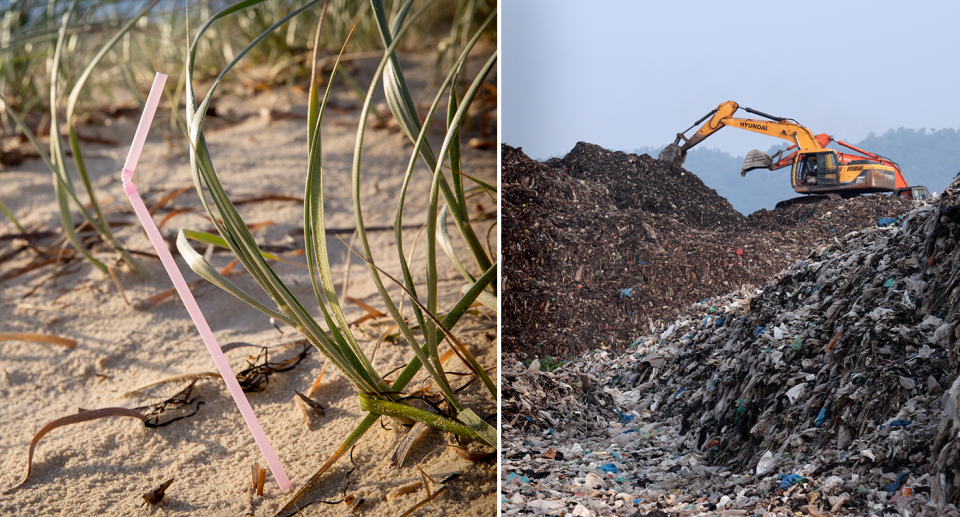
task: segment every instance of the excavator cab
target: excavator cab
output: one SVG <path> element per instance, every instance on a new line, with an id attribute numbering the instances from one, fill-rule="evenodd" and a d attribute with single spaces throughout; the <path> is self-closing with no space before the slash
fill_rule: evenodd
<path id="1" fill-rule="evenodd" d="M 894 196 L 898 196 L 907 199 L 915 201 L 921 201 L 930 199 L 931 196 L 928 189 L 923 186 L 910 187 L 900 188 L 895 191 Z"/>
<path id="2" fill-rule="evenodd" d="M 832 150 L 821 150 L 816 152 L 798 153 L 794 161 L 794 169 L 795 187 L 804 186 L 826 186 L 839 185 L 839 165 L 836 152 Z"/>

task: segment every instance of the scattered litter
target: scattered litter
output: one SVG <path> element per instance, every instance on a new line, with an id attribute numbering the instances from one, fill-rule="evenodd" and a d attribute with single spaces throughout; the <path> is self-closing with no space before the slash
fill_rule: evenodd
<path id="1" fill-rule="evenodd" d="M 605 310 L 617 293 L 609 273 L 634 255 L 617 247 L 621 260 L 588 262 L 585 247 L 576 253 L 581 262 L 537 250 L 551 243 L 550 232 L 532 227 L 549 213 L 518 221 L 509 231 L 531 230 L 525 241 L 506 238 L 512 221 L 504 204 L 504 245 L 533 268 L 535 257 L 549 257 L 550 264 L 538 264 L 534 273 L 545 299 L 520 295 L 532 292 L 516 265 L 504 269 L 504 309 L 507 314 L 524 304 L 535 317 L 521 336 L 535 347 L 539 336 L 557 335 L 561 344 L 595 334 L 591 347 L 553 371 L 532 372 L 509 351 L 502 360 L 502 515 L 861 515 L 960 516 L 960 483 L 955 474 L 960 461 L 960 226 L 953 216 L 960 212 L 960 177 L 938 197 L 906 207 L 891 226 L 874 225 L 883 213 L 852 215 L 862 226 L 840 227 L 837 206 L 854 213 L 855 203 L 875 203 L 870 200 L 833 200 L 832 232 L 817 243 L 800 239 L 802 251 L 790 261 L 755 284 L 736 282 L 719 293 L 668 306 L 649 322 L 622 314 L 555 323 L 561 303 L 571 291 L 585 310 Z M 583 189 L 575 191 L 583 214 L 600 205 L 599 217 L 622 225 L 619 203 L 596 203 L 628 193 L 601 178 L 589 180 L 561 169 L 570 157 L 508 175 L 520 153 L 504 147 L 504 191 L 547 193 L 565 182 Z M 659 213 L 644 214 L 643 240 L 664 244 L 677 227 L 664 224 Z M 602 160 L 631 159 L 639 182 L 647 174 L 656 189 L 656 161 L 612 152 Z M 545 196 L 514 199 L 511 208 L 548 203 Z M 624 305 L 647 299 L 647 284 L 640 282 Z M 590 291 L 554 282 L 553 275 L 567 275 Z M 558 232 L 581 229 L 564 213 L 563 225 L 552 225 Z M 610 243 L 595 252 L 615 258 Z M 595 146 L 580 144 L 574 152 L 596 151 Z M 892 200 L 875 202 L 886 210 L 895 207 Z M 605 292 L 606 304 L 591 304 Z M 561 461 L 544 456 L 551 449 Z M 571 328 L 574 321 L 591 330 Z M 693 263 L 698 274 L 708 268 Z M 623 414 L 638 415 L 627 423 Z"/>

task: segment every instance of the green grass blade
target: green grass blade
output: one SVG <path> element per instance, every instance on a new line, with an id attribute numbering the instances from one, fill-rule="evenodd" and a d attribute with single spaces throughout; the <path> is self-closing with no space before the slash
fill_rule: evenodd
<path id="1" fill-rule="evenodd" d="M 351 349 L 352 353 L 346 355 L 358 359 L 358 365 L 367 370 L 371 378 L 380 378 L 353 335 L 349 330 L 349 326 L 336 294 L 326 241 L 323 201 L 323 180 L 320 124 L 346 43 L 345 44 L 333 68 L 322 102 L 316 112 L 310 111 L 310 119 L 315 118 L 309 149 L 307 178 L 305 190 L 304 233 L 311 279 L 318 302 L 329 327 L 334 334 L 337 342 Z M 311 86 L 311 108 L 316 105 L 318 95 L 315 81 Z M 315 272 L 315 266 L 319 271 L 319 286 Z"/>
<path id="2" fill-rule="evenodd" d="M 205 29 L 216 19 L 237 10 L 234 6 L 220 12 L 203 25 L 198 33 L 188 54 L 187 79 L 187 120 L 189 128 L 191 172 L 202 203 L 230 248 L 247 270 L 294 324 L 295 328 L 303 334 L 328 357 L 351 381 L 358 391 L 379 393 L 387 387 L 379 378 L 363 368 L 361 362 L 348 348 L 330 340 L 301 304 L 264 260 L 258 246 L 221 185 L 215 172 L 201 127 L 204 115 L 217 87 L 232 67 L 254 46 L 282 24 L 305 9 L 316 4 L 315 0 L 290 13 L 257 37 L 235 57 L 220 74 L 208 91 L 204 101 L 197 107 L 193 81 L 196 45 Z M 222 219 L 218 220 L 204 194 L 204 187 L 208 190 Z M 250 6 L 258 2 L 251 0 L 236 5 Z"/>
<path id="3" fill-rule="evenodd" d="M 5 113 L 13 119 L 16 125 L 27 138 L 37 152 L 41 159 L 50 170 L 56 172 L 56 167 L 53 163 L 49 155 L 33 133 L 26 125 L 22 119 L 4 97 L 0 95 L 0 102 L 2 102 L 5 108 Z"/>
<path id="4" fill-rule="evenodd" d="M 430 314 L 437 314 L 438 282 L 439 278 L 436 259 L 439 211 L 439 198 L 441 181 L 444 177 L 441 166 L 445 155 L 453 146 L 453 140 L 459 136 L 459 127 L 461 123 L 463 114 L 469 106 L 482 80 L 490 70 L 490 63 L 496 63 L 495 53 L 476 79 L 474 84 L 465 96 L 464 100 L 450 120 L 450 125 L 445 138 L 437 166 L 435 170 L 429 198 L 429 205 L 427 217 L 426 275 L 427 295 L 427 303 L 426 312 Z M 436 333 L 438 328 L 428 325 L 425 330 L 427 342 L 431 347 L 431 358 L 439 365 L 439 357 L 437 353 L 438 342 Z M 461 219 L 464 224 L 463 228 L 469 228 L 469 220 Z M 448 203 L 451 211 L 455 212 L 454 207 L 460 205 Z M 481 247 L 479 255 L 486 257 L 485 251 Z M 496 398 L 496 388 L 490 385 L 492 392 Z M 483 374 L 482 369 L 478 369 L 478 375 Z M 451 75 L 455 75 L 456 71 L 451 71 Z"/>
<path id="5" fill-rule="evenodd" d="M 451 83 L 455 74 L 450 73 L 444 80 L 425 118 L 427 122 L 422 125 L 417 138 L 414 142 L 414 149 L 411 156 L 400 191 L 398 204 L 394 221 L 394 229 L 398 250 L 398 257 L 406 288 L 416 298 L 417 293 L 403 249 L 403 238 L 402 234 L 404 206 L 408 187 L 422 146 L 429 145 L 426 138 L 429 123 L 443 97 L 443 93 Z M 478 39 L 483 29 L 491 23 L 494 18 L 490 16 L 485 22 L 475 36 L 465 47 L 459 58 L 454 64 L 454 70 L 459 69 Z M 414 312 L 421 328 L 426 328 L 427 324 L 418 306 L 414 304 Z M 454 197 L 445 195 L 445 199 L 449 201 Z M 455 260 L 455 264 L 460 264 L 459 260 Z M 494 187 L 489 188 L 495 192 Z M 452 210 L 458 210 L 457 206 Z"/>
<path id="6" fill-rule="evenodd" d="M 93 265 L 105 273 L 108 273 L 108 268 L 104 263 L 95 258 L 87 248 L 83 246 L 75 232 L 74 225 L 65 186 L 54 173 L 54 180 L 55 194 L 57 198 L 61 221 L 64 232 L 72 246 L 78 251 Z"/>
<path id="7" fill-rule="evenodd" d="M 209 282 L 217 286 L 264 313 L 295 328 L 294 323 L 284 315 L 265 306 L 224 277 L 199 254 L 189 244 L 183 230 L 178 233 L 177 242 L 177 247 L 190 269 Z"/>
<path id="8" fill-rule="evenodd" d="M 497 390 L 496 386 L 488 376 L 476 360 L 462 344 L 434 314 L 416 298 L 411 296 L 411 301 L 415 304 L 420 305 L 425 315 L 430 318 L 436 326 L 435 328 L 441 330 L 450 340 L 465 358 L 474 371 L 483 381 L 491 392 L 496 401 L 497 395 Z M 397 280 L 377 266 L 362 256 L 360 257 L 379 271 L 379 272 L 397 284 L 406 291 L 401 282 Z M 497 271 L 496 264 L 495 264 L 484 273 L 485 280 L 484 285 L 488 284 Z M 428 341 L 425 346 L 431 351 L 431 354 L 436 355 L 437 345 Z M 348 246 L 348 249 L 356 253 L 353 249 Z M 412 294 L 407 291 L 408 295 Z"/>
<path id="9" fill-rule="evenodd" d="M 185 229 L 180 230 L 183 232 L 186 238 L 200 242 L 217 246 L 228 249 L 230 249 L 229 243 L 221 237 L 209 233 Z M 270 253 L 261 251 L 261 255 L 264 259 L 283 261 L 280 257 Z"/>
<path id="10" fill-rule="evenodd" d="M 91 204 L 97 215 L 97 220 L 103 223 L 98 229 L 103 237 L 113 248 L 119 252 L 124 260 L 142 275 L 147 276 L 148 272 L 138 261 L 117 242 L 103 214 L 87 172 L 77 137 L 73 116 L 78 99 L 83 87 L 95 68 L 103 58 L 121 38 L 125 34 L 133 27 L 136 22 L 157 4 L 160 0 L 153 0 L 148 6 L 133 17 L 112 37 L 103 46 L 80 75 L 68 98 L 66 110 L 66 122 L 69 141 L 75 164 L 90 199 Z"/>
<path id="11" fill-rule="evenodd" d="M 26 136 L 47 166 L 53 174 L 55 192 L 58 202 L 62 225 L 65 234 L 72 245 L 93 265 L 105 273 L 109 272 L 107 266 L 95 258 L 80 242 L 75 232 L 74 225 L 65 186 L 58 175 L 58 170 L 40 143 L 15 111 L 1 95 L 0 100 L 4 105 L 7 113 Z"/>
<path id="12" fill-rule="evenodd" d="M 442 370 L 435 367 L 421 349 L 416 345 L 417 341 L 409 327 L 400 315 L 399 311 L 387 292 L 379 275 L 377 268 L 371 259 L 372 255 L 363 220 L 360 192 L 360 171 L 363 137 L 365 133 L 366 123 L 374 96 L 375 89 L 403 33 L 410 25 L 408 24 L 399 30 L 393 42 L 389 45 L 369 87 L 361 114 L 355 146 L 352 170 L 352 192 L 357 231 L 364 253 L 361 257 L 368 263 L 368 268 L 388 312 L 393 318 L 413 351 L 435 381 L 450 404 L 460 411 L 462 407 L 457 400 Z M 411 17 L 415 19 L 434 2 L 428 1 Z M 435 353 L 435 346 L 430 346 L 431 353 Z M 371 0 L 376 4 L 378 0 Z"/>
<path id="13" fill-rule="evenodd" d="M 464 192 L 463 179 L 460 174 L 461 170 L 460 137 L 459 126 L 454 127 L 452 124 L 454 117 L 459 106 L 456 93 L 456 82 L 460 74 L 456 73 L 450 88 L 447 113 L 447 125 L 448 131 L 453 131 L 452 144 L 448 153 L 450 162 L 450 167 L 453 172 L 451 178 L 453 186 L 453 190 L 458 206 L 459 211 L 463 215 L 465 223 L 469 224 L 469 213 Z"/>
<path id="14" fill-rule="evenodd" d="M 195 110 L 192 119 L 188 115 L 188 123 L 190 127 L 191 137 L 196 135 L 202 123 L 209 105 L 215 91 L 227 73 L 252 49 L 264 39 L 290 19 L 305 10 L 317 4 L 320 0 L 312 0 L 292 11 L 258 36 L 242 50 L 233 59 L 218 76 L 211 86 L 202 102 Z M 192 78 L 196 49 L 196 43 L 205 28 L 219 18 L 263 1 L 265 0 L 246 0 L 222 10 L 202 26 L 188 55 L 188 73 Z M 189 95 L 188 100 L 188 105 L 193 105 L 194 95 Z"/>
<path id="15" fill-rule="evenodd" d="M 438 274 L 436 260 L 437 235 L 438 229 L 437 221 L 439 218 L 438 207 L 440 187 L 443 172 L 439 164 L 434 172 L 434 179 L 431 189 L 429 200 L 429 209 L 427 217 L 427 259 L 426 270 L 428 291 L 427 296 L 428 302 L 436 300 L 437 295 L 436 284 Z M 493 53 L 466 93 L 463 101 L 450 121 L 450 127 L 441 148 L 440 157 L 441 164 L 446 154 L 453 145 L 453 141 L 458 135 L 457 131 L 470 104 L 477 93 L 481 84 L 496 63 L 497 54 Z M 428 312 L 436 313 L 435 302 L 432 304 L 428 303 Z M 474 253 L 474 258 L 480 255 L 487 256 L 481 247 L 480 254 Z"/>
<path id="16" fill-rule="evenodd" d="M 401 128 L 411 141 L 415 140 L 414 135 L 418 134 L 422 125 L 414 102 L 402 72 L 399 60 L 395 53 L 389 53 L 390 57 L 383 74 L 383 85 L 387 103 L 391 111 Z M 407 0 L 396 16 L 393 29 L 389 28 L 382 0 L 371 0 L 381 36 L 385 47 L 389 47 L 399 31 L 407 12 L 412 4 L 412 0 Z M 433 168 L 437 160 L 428 143 L 420 149 L 425 161 Z"/>
<path id="17" fill-rule="evenodd" d="M 482 437 L 482 442 L 497 448 L 497 430 L 488 423 L 475 414 L 471 409 L 468 408 L 458 414 L 457 418 L 466 425 L 478 435 Z"/>
<path id="18" fill-rule="evenodd" d="M 415 140 L 413 135 L 421 133 L 422 125 L 414 103 L 407 87 L 397 58 L 393 51 L 388 51 L 390 58 L 383 74 L 383 85 L 386 98 L 393 114 L 411 141 Z M 441 178 L 440 187 L 454 217 L 456 224 L 479 268 L 484 271 L 490 266 L 491 261 L 458 203 L 456 198 L 445 178 Z M 394 23 L 393 30 L 389 29 L 381 0 L 371 0 L 377 18 L 378 26 L 385 46 L 392 47 L 391 34 L 393 39 L 399 38 L 398 27 L 408 6 L 404 6 Z M 437 169 L 438 161 L 429 143 L 425 142 L 420 148 L 420 153 L 431 170 Z M 483 31 L 496 17 L 495 9 L 481 27 L 461 55 L 461 63 L 479 38 Z M 455 74 L 459 66 L 449 73 Z"/>
<path id="19" fill-rule="evenodd" d="M 439 209 L 438 220 L 436 226 L 437 233 L 436 238 L 439 245 L 454 265 L 457 270 L 470 282 L 474 282 L 475 278 L 469 273 L 460 261 L 455 252 L 447 227 L 446 214 L 447 216 L 446 204 Z"/>
<path id="20" fill-rule="evenodd" d="M 471 427 L 415 407 L 403 404 L 376 399 L 360 393 L 360 406 L 363 410 L 382 415 L 419 421 L 426 423 L 432 427 L 476 441 L 495 448 L 497 447 L 496 439 L 490 440 L 487 433 L 480 434 Z M 494 431 L 493 437 L 497 436 Z"/>
<path id="21" fill-rule="evenodd" d="M 0 199 L 0 209 L 6 216 L 18 229 L 22 234 L 27 232 L 14 215 Z"/>
<path id="22" fill-rule="evenodd" d="M 304 200 L 304 241 L 312 288 L 324 318 L 334 337 L 335 342 L 342 348 L 350 348 L 355 355 L 358 348 L 352 348 L 347 337 L 352 337 L 347 329 L 348 325 L 343 324 L 344 332 L 340 330 L 327 308 L 321 286 L 322 280 L 318 282 L 317 276 L 318 268 L 322 278 L 329 280 L 332 276 L 329 266 L 325 242 L 325 233 L 322 223 L 317 229 L 313 225 L 318 221 L 323 222 L 322 170 L 322 151 L 320 126 L 337 68 L 335 65 L 322 100 L 319 95 L 319 82 L 318 63 L 322 25 L 329 4 L 325 3 L 317 27 L 311 70 L 311 82 L 308 107 L 308 162 Z M 343 49 L 337 59 L 337 65 L 342 56 Z M 368 368 L 364 356 L 364 368 Z"/>
<path id="23" fill-rule="evenodd" d="M 290 501 L 295 501 L 307 490 L 372 427 L 381 416 L 372 412 L 367 414 L 361 422 L 326 462 L 321 467 L 292 497 Z M 491 273 L 483 276 L 467 291 L 446 315 L 441 322 L 446 328 L 453 328 L 470 307 L 489 282 L 496 278 L 495 268 Z M 404 390 L 422 366 L 419 357 L 414 357 L 400 373 L 397 378 L 390 386 L 391 391 L 399 392 Z M 287 503 L 279 513 L 283 514 L 290 510 L 293 504 Z M 421 351 L 427 353 L 425 344 Z"/>
<path id="24" fill-rule="evenodd" d="M 74 225 L 69 203 L 69 198 L 74 199 L 84 218 L 102 235 L 101 221 L 95 221 L 91 215 L 83 206 L 77 197 L 70 177 L 66 167 L 66 159 L 60 140 L 60 128 L 57 116 L 57 85 L 59 70 L 59 65 L 69 21 L 75 9 L 77 0 L 73 0 L 67 11 L 63 14 L 51 66 L 50 97 L 51 122 L 50 131 L 50 156 L 47 162 L 51 165 L 54 178 L 54 184 L 62 223 L 64 231 L 72 245 L 97 268 L 104 272 L 108 272 L 107 266 L 93 257 L 89 250 L 84 247 L 75 233 Z M 25 124 L 20 126 L 27 132 Z"/>

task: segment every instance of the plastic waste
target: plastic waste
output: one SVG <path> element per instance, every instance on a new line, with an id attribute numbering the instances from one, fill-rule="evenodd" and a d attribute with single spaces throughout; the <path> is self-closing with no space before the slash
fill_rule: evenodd
<path id="1" fill-rule="evenodd" d="M 798 484 L 807 483 L 809 480 L 805 477 L 801 476 L 797 474 L 789 474 L 785 475 L 779 475 L 778 477 L 781 481 L 779 488 L 784 489 L 788 488 L 794 484 Z"/>
<path id="2" fill-rule="evenodd" d="M 776 461 L 771 451 L 767 450 L 763 455 L 759 461 L 756 467 L 755 472 L 758 477 L 763 476 L 772 471 Z"/>
<path id="3" fill-rule="evenodd" d="M 900 486 L 904 478 L 906 478 L 910 473 L 903 472 L 896 475 L 896 480 L 892 483 L 883 487 L 883 489 L 889 493 L 893 494 Z"/>
<path id="4" fill-rule="evenodd" d="M 613 474 L 618 474 L 620 471 L 614 463 L 610 463 L 599 466 L 599 470 Z"/>

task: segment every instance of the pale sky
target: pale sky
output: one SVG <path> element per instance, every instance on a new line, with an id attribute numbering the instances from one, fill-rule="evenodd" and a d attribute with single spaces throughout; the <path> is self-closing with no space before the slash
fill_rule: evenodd
<path id="1" fill-rule="evenodd" d="M 960 128 L 960 2 L 855 1 L 807 2 L 627 1 L 501 0 L 501 140 L 538 159 L 566 154 L 580 140 L 619 150 L 663 145 L 727 99 L 775 116 L 792 118 L 814 131 L 856 144 L 871 132 L 879 134 L 898 127 L 935 129 Z M 765 151 L 782 140 L 726 127 L 699 145 L 743 156 L 752 148 Z M 738 117 L 757 118 L 740 109 Z"/>

